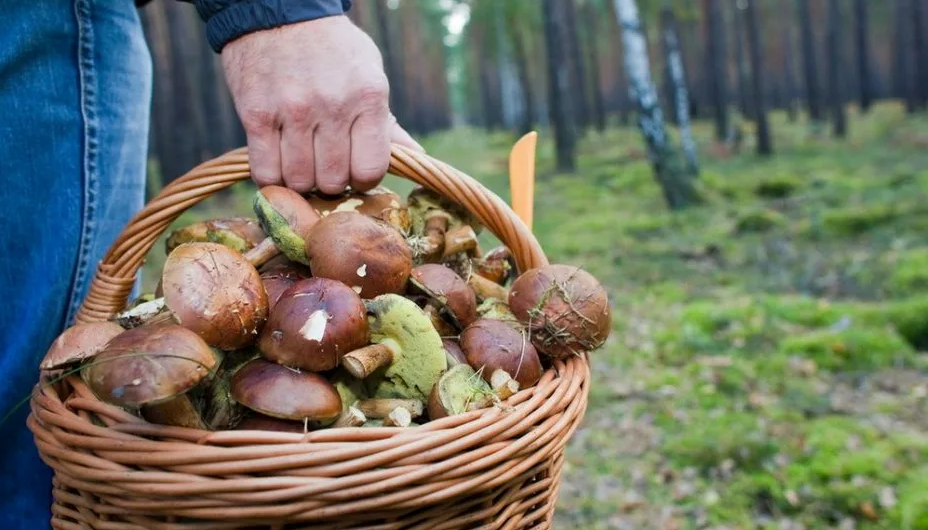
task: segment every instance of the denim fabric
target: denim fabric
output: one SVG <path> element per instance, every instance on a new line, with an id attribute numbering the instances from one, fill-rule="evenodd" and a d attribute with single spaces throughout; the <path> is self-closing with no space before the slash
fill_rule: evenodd
<path id="1" fill-rule="evenodd" d="M 4 309 L 0 324 L 0 416 L 4 416 L 28 396 L 38 377 L 38 364 L 51 342 L 72 319 L 95 272 L 96 264 L 126 223 L 143 203 L 151 85 L 151 61 L 132 0 L 0 0 L 0 245 L 0 298 Z M 37 455 L 32 435 L 24 425 L 29 406 L 23 406 L 0 427 L 0 530 L 37 530 L 50 527 L 51 473 Z"/>

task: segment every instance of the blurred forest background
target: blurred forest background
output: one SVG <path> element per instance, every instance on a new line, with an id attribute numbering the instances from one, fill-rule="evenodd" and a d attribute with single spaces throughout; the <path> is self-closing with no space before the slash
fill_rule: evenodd
<path id="1" fill-rule="evenodd" d="M 614 335 L 595 355 L 588 415 L 568 447 L 555 527 L 577 529 L 710 530 L 928 530 L 928 33 L 928 0 L 355 0 L 351 16 L 380 45 L 389 77 L 393 112 L 432 155 L 470 174 L 508 201 L 507 151 L 523 131 L 540 131 L 534 231 L 553 262 L 582 265 L 607 285 L 614 308 Z M 161 0 L 141 10 L 156 69 L 151 155 L 150 194 L 195 165 L 245 143 L 218 61 L 190 4 Z M 253 187 L 244 184 L 185 213 L 176 225 L 206 218 L 250 214 Z M 145 281 L 153 287 L 163 252 L 150 254 Z M 386 184 L 404 194 L 410 185 L 389 177 Z"/>

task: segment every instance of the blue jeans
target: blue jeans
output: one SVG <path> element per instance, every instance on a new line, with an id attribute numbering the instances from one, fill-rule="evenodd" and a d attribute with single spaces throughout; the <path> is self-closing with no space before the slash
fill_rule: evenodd
<path id="1" fill-rule="evenodd" d="M 151 61 L 133 0 L 0 0 L 0 301 L 3 305 L 0 332 L 0 415 L 4 416 L 28 396 L 38 378 L 38 363 L 53 340 L 73 319 L 101 257 L 134 213 L 143 203 L 152 78 Z M 38 457 L 31 433 L 24 425 L 29 405 L 22 406 L 0 426 L 0 530 L 36 530 L 50 527 L 51 471 Z"/>

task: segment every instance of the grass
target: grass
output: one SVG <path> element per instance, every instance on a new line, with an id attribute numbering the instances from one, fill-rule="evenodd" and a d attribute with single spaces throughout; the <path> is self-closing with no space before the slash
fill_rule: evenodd
<path id="1" fill-rule="evenodd" d="M 740 154 L 713 157 L 709 124 L 696 124 L 702 169 L 699 187 L 708 200 L 705 206 L 677 213 L 667 212 L 635 130 L 614 128 L 603 134 L 589 133 L 579 145 L 578 169 L 573 175 L 553 172 L 553 148 L 545 132 L 539 145 L 535 232 L 552 261 L 583 266 L 608 286 L 614 308 L 614 333 L 603 349 L 593 354 L 594 378 L 587 417 L 568 447 L 555 527 L 582 529 L 799 529 L 928 530 L 928 339 L 928 117 L 906 117 L 899 106 L 884 103 L 864 117 L 851 113 L 850 136 L 842 141 L 813 134 L 806 123 L 788 123 L 783 115 L 773 115 L 775 158 L 758 159 L 748 144 Z M 507 153 L 515 137 L 460 128 L 424 140 L 429 153 L 472 175 L 508 201 Z M 246 184 L 187 213 L 179 224 L 200 218 L 249 212 L 251 190 Z M 145 279 L 151 289 L 161 250 L 153 251 Z M 387 185 L 402 192 L 409 184 L 390 177 Z"/>

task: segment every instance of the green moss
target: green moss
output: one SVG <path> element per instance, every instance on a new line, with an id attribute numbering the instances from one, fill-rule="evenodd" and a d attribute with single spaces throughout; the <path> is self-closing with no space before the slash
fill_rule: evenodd
<path id="1" fill-rule="evenodd" d="M 838 370 L 862 370 L 910 364 L 916 355 L 911 346 L 893 329 L 861 327 L 851 324 L 849 328 L 836 332 L 821 330 L 785 337 L 779 344 L 778 349 L 785 354 L 800 355 L 813 360 L 820 368 Z"/>
<path id="2" fill-rule="evenodd" d="M 782 214 L 773 210 L 763 209 L 743 213 L 736 219 L 735 226 L 736 233 L 752 233 L 765 232 L 785 225 L 786 221 Z"/>
<path id="3" fill-rule="evenodd" d="M 824 216 L 825 227 L 835 235 L 851 236 L 861 234 L 879 226 L 886 224 L 898 218 L 899 212 L 892 204 L 877 204 L 875 205 L 855 205 L 829 211 Z"/>
<path id="4" fill-rule="evenodd" d="M 764 198 L 778 199 L 788 197 L 794 194 L 797 189 L 801 186 L 801 182 L 797 179 L 792 177 L 774 177 L 766 180 L 756 185 L 753 192 L 759 197 Z"/>
<path id="5" fill-rule="evenodd" d="M 898 530 L 928 530 L 928 467 L 923 467 L 907 474 L 900 484 L 897 492 L 898 504 L 891 516 L 891 520 Z"/>
<path id="6" fill-rule="evenodd" d="M 928 290 L 928 249 L 916 249 L 901 254 L 891 265 L 892 271 L 886 283 L 887 292 L 895 296 L 912 296 Z"/>
<path id="7" fill-rule="evenodd" d="M 777 453 L 777 445 L 767 433 L 765 427 L 757 417 L 744 413 L 721 413 L 716 415 L 708 414 L 698 414 L 685 425 L 681 425 L 682 432 L 669 436 L 663 444 L 662 451 L 677 464 L 681 466 L 693 466 L 707 471 L 729 459 L 737 463 L 741 469 L 759 469 L 765 461 Z"/>

